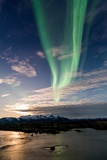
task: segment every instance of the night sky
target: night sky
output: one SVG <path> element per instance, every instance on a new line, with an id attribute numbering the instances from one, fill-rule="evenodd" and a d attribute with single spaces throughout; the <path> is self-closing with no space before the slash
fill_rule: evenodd
<path id="1" fill-rule="evenodd" d="M 34 4 L 39 0 L 0 0 L 0 117 L 17 117 L 21 115 L 36 114 L 57 114 L 63 116 L 72 118 L 73 117 L 106 117 L 107 113 L 107 0 L 90 0 L 87 2 L 86 11 L 84 17 L 81 44 L 77 68 L 72 74 L 68 68 L 68 72 L 64 70 L 69 63 L 73 64 L 72 58 L 74 54 L 70 46 L 74 43 L 70 43 L 70 36 L 72 40 L 73 31 L 72 26 L 70 31 L 64 27 L 67 18 L 66 11 L 66 5 L 69 0 L 40 0 L 43 6 L 45 13 L 39 10 L 39 16 L 37 17 Z M 59 84 L 63 85 L 54 91 L 52 82 L 53 82 L 52 68 L 51 69 L 52 61 L 50 64 L 48 57 L 50 53 L 51 59 L 56 61 L 54 67 L 56 67 L 58 83 Z M 46 37 L 50 37 L 51 47 L 45 49 L 44 44 L 50 39 Z M 46 23 L 45 27 L 37 25 L 43 14 L 43 19 L 41 24 Z M 45 39 L 43 44 L 40 28 L 45 36 Z M 69 43 L 66 39 L 64 42 L 64 34 L 68 37 Z M 81 8 L 80 10 L 80 14 L 77 14 L 77 19 L 80 20 Z M 77 37 L 73 39 L 80 39 L 79 31 Z M 67 83 L 63 87 L 64 78 Z M 46 54 L 46 49 L 51 52 Z M 54 98 L 59 96 L 58 101 Z M 60 75 L 65 71 L 63 76 Z M 76 24 L 77 29 L 76 32 L 79 30 Z M 83 3 L 87 0 L 82 0 Z M 80 0 L 73 0 L 76 1 L 82 1 Z M 74 12 L 76 10 L 74 6 Z"/>

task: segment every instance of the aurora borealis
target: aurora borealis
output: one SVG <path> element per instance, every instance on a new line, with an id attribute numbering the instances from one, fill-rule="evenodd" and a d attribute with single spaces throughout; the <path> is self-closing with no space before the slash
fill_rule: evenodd
<path id="1" fill-rule="evenodd" d="M 68 48 L 61 53 L 62 56 L 69 56 L 65 58 L 67 59 L 63 59 L 59 62 L 59 65 L 57 68 L 57 66 L 55 57 L 53 57 L 53 54 L 51 50 L 52 46 L 54 46 L 54 41 L 52 44 L 52 33 L 48 32 L 50 24 L 52 19 L 52 16 L 50 16 L 50 18 L 47 17 L 49 16 L 47 15 L 53 15 L 54 10 L 50 12 L 47 11 L 45 5 L 45 1 L 37 0 L 33 0 L 34 10 L 38 25 L 38 27 L 42 44 L 43 47 L 52 73 L 52 86 L 56 93 L 55 94 L 55 100 L 58 101 L 59 101 L 60 98 L 58 94 L 57 96 L 58 89 L 63 89 L 61 88 L 65 87 L 70 84 L 73 79 L 74 76 L 71 76 L 73 75 L 77 73 L 78 69 L 79 62 L 81 49 L 84 20 L 86 10 L 87 6 L 87 0 L 77 0 L 79 1 L 73 0 L 68 0 L 66 1 L 65 10 L 66 12 L 64 13 L 65 19 L 63 19 L 63 24 L 62 28 L 64 29 L 60 34 L 61 34 L 63 38 L 60 43 L 62 46 L 64 45 L 68 47 Z M 58 36 L 60 31 L 58 26 L 57 25 L 55 33 L 56 32 L 58 33 L 57 37 Z M 72 75 L 70 76 L 68 78 L 67 73 L 70 73 Z M 58 72 L 58 68 L 60 66 L 60 72 Z M 55 25 L 54 23 L 53 28 Z"/>

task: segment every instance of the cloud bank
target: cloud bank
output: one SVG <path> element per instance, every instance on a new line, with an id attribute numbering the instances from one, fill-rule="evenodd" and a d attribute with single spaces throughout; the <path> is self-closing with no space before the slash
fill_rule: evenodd
<path id="1" fill-rule="evenodd" d="M 19 86 L 21 82 L 16 78 L 18 77 L 10 76 L 5 76 L 7 77 L 0 78 L 0 84 L 4 84 L 13 86 L 16 87 L 14 86 Z"/>
<path id="2" fill-rule="evenodd" d="M 34 68 L 35 67 L 33 67 L 27 62 L 23 60 L 24 61 L 20 61 L 16 64 L 13 64 L 11 67 L 12 70 L 14 71 L 22 74 L 25 75 L 30 78 L 35 77 L 37 74 Z"/>
<path id="3" fill-rule="evenodd" d="M 68 107 L 73 107 L 82 105 L 93 104 L 98 104 L 107 103 L 106 97 L 107 93 L 106 89 L 107 85 L 107 70 L 105 69 L 101 69 L 99 70 L 95 70 L 91 72 L 80 74 L 80 79 L 78 73 L 78 79 L 74 82 L 72 83 L 68 86 L 61 90 L 57 90 L 57 94 L 60 94 L 61 99 L 60 102 L 57 102 L 53 101 L 54 93 L 52 87 L 40 89 L 41 90 L 35 90 L 31 92 L 28 92 L 28 95 L 19 100 L 19 105 L 20 103 L 28 106 L 26 107 L 28 108 L 23 108 L 23 107 L 19 109 L 19 108 L 14 107 L 16 104 L 9 105 L 7 106 L 8 110 L 22 113 L 23 114 L 25 112 L 33 112 L 31 113 L 42 111 L 42 112 L 49 108 L 60 108 L 70 106 Z M 103 89 L 103 93 L 102 95 L 102 91 Z"/>

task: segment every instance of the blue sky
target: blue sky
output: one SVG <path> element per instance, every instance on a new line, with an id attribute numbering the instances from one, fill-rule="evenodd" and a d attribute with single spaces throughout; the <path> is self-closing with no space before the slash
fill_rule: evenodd
<path id="1" fill-rule="evenodd" d="M 57 114 L 70 117 L 79 117 L 83 116 L 90 117 L 92 116 L 105 117 L 107 112 L 107 71 L 107 4 L 107 0 L 102 0 L 97 3 L 93 11 L 91 7 L 90 7 L 93 0 L 88 0 L 87 10 L 85 16 L 84 24 L 84 28 L 82 36 L 82 41 L 79 64 L 77 72 L 72 76 L 76 78 L 75 81 L 71 81 L 71 83 L 63 88 L 59 90 L 57 90 L 57 94 L 60 94 L 60 101 L 58 102 L 54 101 L 54 93 L 53 89 L 51 85 L 52 79 L 52 75 L 46 55 L 41 43 L 41 38 L 38 30 L 38 26 L 34 15 L 33 8 L 31 0 L 0 0 L 0 111 L 0 117 L 10 116 L 17 117 L 21 115 L 32 114 Z M 55 36 L 55 40 L 54 44 L 51 49 L 52 56 L 56 58 L 58 63 L 64 59 L 68 58 L 72 55 L 61 55 L 66 50 L 68 46 L 64 44 L 57 43 L 57 41 L 60 41 L 61 37 Z M 50 7 L 54 9 L 54 5 L 58 7 L 59 13 L 58 18 L 64 18 L 60 11 L 63 11 L 66 0 L 62 0 L 61 3 L 57 3 L 57 0 L 45 0 L 46 5 L 48 10 Z M 68 72 L 65 76 L 69 78 L 72 74 Z M 53 11 L 54 20 L 57 18 Z M 86 37 L 89 27 L 88 40 Z M 54 31 L 54 27 L 50 30 Z M 60 77 L 60 71 L 59 74 Z"/>

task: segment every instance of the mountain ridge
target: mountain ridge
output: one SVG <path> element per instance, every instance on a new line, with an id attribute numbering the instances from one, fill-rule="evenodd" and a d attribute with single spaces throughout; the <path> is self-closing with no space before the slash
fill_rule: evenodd
<path id="1" fill-rule="evenodd" d="M 47 115 L 49 116 L 41 115 L 28 115 L 26 116 L 20 116 L 19 118 L 11 117 L 5 117 L 0 119 L 0 123 L 12 123 L 23 122 L 21 121 L 26 122 L 30 122 L 34 121 L 37 122 L 41 121 L 46 122 L 44 121 L 48 122 L 46 121 L 52 121 L 50 122 L 54 121 L 52 122 L 57 121 L 69 121 L 69 119 L 61 116 L 55 115 Z"/>

